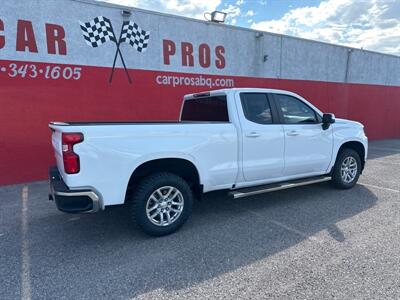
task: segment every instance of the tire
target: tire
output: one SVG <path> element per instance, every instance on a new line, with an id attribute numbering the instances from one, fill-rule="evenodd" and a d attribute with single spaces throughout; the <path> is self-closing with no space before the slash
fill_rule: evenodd
<path id="1" fill-rule="evenodd" d="M 352 149 L 344 148 L 339 153 L 336 160 L 332 173 L 332 182 L 334 186 L 339 189 L 349 189 L 353 187 L 357 183 L 361 170 L 361 161 L 360 157 L 358 153 Z M 355 172 L 352 166 L 356 167 Z"/>
<path id="2" fill-rule="evenodd" d="M 150 175 L 142 180 L 133 192 L 131 204 L 131 215 L 135 224 L 145 233 L 152 236 L 162 236 L 170 234 L 178 230 L 187 220 L 191 212 L 193 201 L 193 193 L 187 182 L 182 178 L 172 173 L 165 172 L 161 172 Z"/>

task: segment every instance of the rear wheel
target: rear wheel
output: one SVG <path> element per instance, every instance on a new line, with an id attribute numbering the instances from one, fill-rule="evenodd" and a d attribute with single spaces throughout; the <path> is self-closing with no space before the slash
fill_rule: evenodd
<path id="1" fill-rule="evenodd" d="M 190 214 L 193 201 L 193 194 L 187 182 L 182 178 L 174 174 L 165 172 L 150 175 L 142 180 L 134 191 L 131 203 L 132 207 L 132 215 L 134 220 L 139 228 L 146 233 L 153 236 L 161 236 L 171 234 L 180 228 L 186 221 Z"/>
<path id="2" fill-rule="evenodd" d="M 332 174 L 332 182 L 335 187 L 342 189 L 348 189 L 353 187 L 357 183 L 361 170 L 361 160 L 358 153 L 352 149 L 344 148 L 346 149 L 341 150 L 337 158 Z"/>

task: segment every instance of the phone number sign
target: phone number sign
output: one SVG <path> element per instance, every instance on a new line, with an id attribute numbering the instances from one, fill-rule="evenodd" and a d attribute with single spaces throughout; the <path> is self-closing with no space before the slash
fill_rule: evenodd
<path id="1" fill-rule="evenodd" d="M 53 80 L 63 79 L 66 80 L 80 80 L 81 76 L 82 67 L 76 67 L 53 65 L 38 65 L 31 63 L 24 63 L 20 64 L 16 63 L 11 63 L 7 65 L 0 65 L 0 73 L 5 73 L 8 77 L 15 78 L 17 77 L 22 78 L 41 78 Z"/>

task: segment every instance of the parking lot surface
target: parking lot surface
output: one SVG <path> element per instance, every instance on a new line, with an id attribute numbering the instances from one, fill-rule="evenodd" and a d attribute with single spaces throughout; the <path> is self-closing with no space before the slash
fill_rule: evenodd
<path id="1" fill-rule="evenodd" d="M 371 142 L 368 162 L 358 184 L 353 189 L 344 191 L 331 188 L 329 182 L 234 200 L 221 193 L 208 194 L 202 201 L 196 203 L 191 217 L 183 228 L 175 234 L 159 238 L 148 237 L 131 226 L 127 209 L 123 206 L 110 208 L 98 214 L 74 215 L 58 212 L 54 203 L 47 200 L 48 182 L 42 182 L 0 187 L 0 299 L 169 299 L 208 298 L 331 299 L 400 299 L 400 139 Z"/>

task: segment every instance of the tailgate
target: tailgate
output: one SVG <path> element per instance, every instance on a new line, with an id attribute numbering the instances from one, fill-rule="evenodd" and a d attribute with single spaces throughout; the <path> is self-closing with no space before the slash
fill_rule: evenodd
<path id="1" fill-rule="evenodd" d="M 57 126 L 50 124 L 49 127 L 51 128 L 52 132 L 52 144 L 55 155 L 58 170 L 63 174 L 64 168 L 63 164 L 62 149 L 62 133 Z"/>

